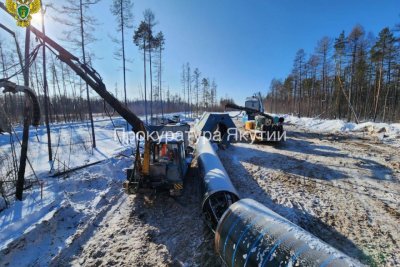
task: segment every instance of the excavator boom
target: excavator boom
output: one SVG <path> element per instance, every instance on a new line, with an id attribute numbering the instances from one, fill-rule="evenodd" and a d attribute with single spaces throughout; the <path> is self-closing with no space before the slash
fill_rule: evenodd
<path id="1" fill-rule="evenodd" d="M 53 40 L 34 27 L 32 25 L 30 28 L 32 33 L 34 33 L 39 40 L 58 53 L 57 55 L 60 60 L 66 64 L 72 69 L 95 91 L 114 109 L 132 126 L 134 132 L 140 132 L 144 135 L 147 135 L 147 130 L 142 120 L 139 118 L 132 112 L 128 109 L 117 99 L 109 92 L 107 90 L 105 85 L 102 80 L 98 74 L 93 68 L 86 64 L 81 63 L 77 57 L 73 55 Z"/>
<path id="2" fill-rule="evenodd" d="M 145 125 L 141 119 L 128 109 L 106 89 L 106 87 L 101 78 L 95 70 L 87 64 L 83 64 L 79 59 L 53 40 L 44 34 L 33 26 L 29 26 L 30 30 L 37 38 L 40 42 L 48 47 L 56 54 L 59 59 L 70 67 L 78 75 L 115 110 L 133 127 L 133 131 L 137 133 L 140 132 L 143 136 L 147 136 L 147 130 Z M 0 8 L 11 15 L 7 10 L 3 3 L 0 2 Z"/>

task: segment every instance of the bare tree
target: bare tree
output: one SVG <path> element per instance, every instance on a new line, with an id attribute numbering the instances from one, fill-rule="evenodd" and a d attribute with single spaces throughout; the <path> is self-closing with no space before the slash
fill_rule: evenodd
<path id="1" fill-rule="evenodd" d="M 302 84 L 304 72 L 305 57 L 305 53 L 303 49 L 299 49 L 296 54 L 294 62 L 293 72 L 296 78 L 295 83 L 295 93 L 297 97 L 298 111 L 298 115 L 300 118 L 301 114 L 301 104 L 302 98 L 301 100 L 302 92 Z M 297 87 L 298 85 L 298 89 L 297 91 Z"/>
<path id="2" fill-rule="evenodd" d="M 320 112 L 322 112 L 323 107 L 322 106 L 324 102 L 325 104 L 325 111 L 326 113 L 329 105 L 329 101 L 328 94 L 329 96 L 328 87 L 328 79 L 330 64 L 329 66 L 328 56 L 331 45 L 331 38 L 324 36 L 318 43 L 316 50 L 318 57 L 319 55 L 319 60 L 321 63 L 321 78 L 322 82 L 321 85 L 322 89 L 322 93 L 320 95 L 320 102 L 321 108 Z"/>
<path id="3" fill-rule="evenodd" d="M 187 62 L 186 65 L 186 76 L 187 82 L 186 80 L 187 90 L 187 101 L 189 116 L 193 115 L 192 114 L 191 101 L 191 93 L 192 79 L 191 70 L 189 62 Z"/>
<path id="4" fill-rule="evenodd" d="M 123 75 L 124 97 L 124 103 L 127 108 L 127 100 L 126 77 L 126 64 L 125 41 L 125 33 L 126 29 L 132 29 L 133 27 L 132 22 L 133 24 L 133 12 L 132 14 L 133 6 L 133 2 L 130 0 L 113 0 L 111 7 L 111 13 L 116 17 L 117 25 L 117 31 L 121 33 L 121 41 L 120 39 L 121 48 L 114 54 L 117 60 L 122 60 L 123 70 Z M 128 129 L 128 122 L 127 127 Z"/>
<path id="5" fill-rule="evenodd" d="M 44 101 L 45 121 L 47 134 L 48 144 L 48 155 L 49 161 L 53 160 L 52 156 L 51 137 L 50 127 L 49 116 L 49 96 L 48 92 L 47 71 L 46 51 L 46 47 L 44 45 L 42 49 L 43 59 L 43 81 Z M 46 34 L 45 27 L 45 10 L 43 4 L 43 2 L 41 2 L 41 14 L 42 30 L 43 34 Z"/>
<path id="6" fill-rule="evenodd" d="M 194 88 L 196 103 L 196 114 L 198 117 L 199 113 L 199 106 L 200 88 L 200 76 L 201 74 L 198 68 L 196 68 L 193 73 Z"/>
<path id="7" fill-rule="evenodd" d="M 187 85 L 186 87 L 187 81 L 188 80 L 186 76 L 187 75 L 185 63 L 184 65 L 183 63 L 182 68 L 181 79 L 181 83 L 183 87 L 183 96 L 185 100 L 186 98 L 186 91 Z M 187 110 L 186 104 L 184 107 L 185 116 L 186 116 Z"/>
<path id="8" fill-rule="evenodd" d="M 97 40 L 94 35 L 96 27 L 98 23 L 95 17 L 89 15 L 89 11 L 92 6 L 98 4 L 101 0 L 81 0 L 77 1 L 73 0 L 65 0 L 61 5 L 61 7 L 53 7 L 61 14 L 67 14 L 60 17 L 55 17 L 54 19 L 67 27 L 63 30 L 64 40 L 71 43 L 74 48 L 81 50 L 82 59 L 84 64 L 91 64 L 90 58 L 95 57 L 92 55 L 87 53 L 86 47 Z M 86 83 L 86 91 L 88 111 L 91 125 L 92 147 L 96 148 L 96 141 L 94 127 L 92 108 L 90 98 L 89 86 Z"/>

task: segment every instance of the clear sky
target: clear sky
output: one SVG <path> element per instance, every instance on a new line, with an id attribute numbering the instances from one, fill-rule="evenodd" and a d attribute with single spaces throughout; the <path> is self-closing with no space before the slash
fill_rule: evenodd
<path id="1" fill-rule="evenodd" d="M 222 0 L 135 0 L 134 5 L 135 27 L 139 24 L 144 10 L 149 7 L 155 14 L 158 24 L 155 31 L 163 31 L 166 38 L 166 47 L 164 59 L 164 88 L 169 87 L 173 91 L 181 90 L 180 79 L 181 65 L 189 61 L 192 67 L 198 67 L 203 75 L 215 79 L 218 85 L 218 97 L 229 95 L 239 103 L 243 103 L 245 97 L 260 90 L 265 95 L 273 78 L 284 78 L 291 70 L 295 53 L 299 48 L 303 48 L 308 54 L 313 52 L 318 40 L 324 36 L 335 37 L 343 30 L 347 33 L 357 24 L 361 24 L 367 32 L 373 32 L 376 36 L 383 27 L 391 27 L 400 22 L 400 0 Z M 94 65 L 112 92 L 117 81 L 122 92 L 122 76 L 119 62 L 113 59 L 113 46 L 108 35 L 112 34 L 118 36 L 115 32 L 115 21 L 109 10 L 111 0 L 104 0 L 92 9 L 93 14 L 97 16 L 101 24 L 96 31 L 99 41 L 90 47 L 99 58 Z M 132 42 L 133 30 L 127 33 L 127 52 L 133 63 L 129 64 L 128 91 L 130 98 L 139 96 L 138 88 L 143 82 L 143 67 L 142 57 Z M 48 34 L 56 39 L 60 38 L 60 27 L 49 20 Z M 7 21 L 8 26 L 14 24 Z M 4 17 L 2 12 L 1 17 L 2 22 Z"/>

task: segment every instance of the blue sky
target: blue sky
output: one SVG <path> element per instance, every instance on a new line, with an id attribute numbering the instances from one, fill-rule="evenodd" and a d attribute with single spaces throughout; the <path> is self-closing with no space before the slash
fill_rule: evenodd
<path id="1" fill-rule="evenodd" d="M 138 25 L 146 8 L 152 9 L 159 23 L 156 27 L 156 31 L 162 30 L 166 38 L 166 47 L 164 59 L 164 88 L 168 87 L 173 91 L 181 91 L 180 79 L 181 65 L 189 61 L 192 67 L 198 67 L 203 75 L 215 79 L 218 85 L 218 96 L 231 96 L 239 103 L 243 102 L 245 97 L 260 90 L 265 95 L 273 78 L 283 78 L 289 73 L 292 67 L 294 55 L 299 48 L 303 48 L 309 54 L 313 52 L 318 40 L 324 36 L 335 37 L 343 30 L 348 33 L 354 25 L 361 24 L 367 32 L 372 31 L 376 36 L 383 27 L 391 27 L 400 22 L 400 4 L 398 0 L 296 0 L 161 0 L 135 0 L 134 5 L 134 26 Z M 115 34 L 115 21 L 109 11 L 111 0 L 103 0 L 100 4 L 92 9 L 93 14 L 97 15 L 101 23 L 96 33 L 99 41 L 90 47 L 100 59 L 93 64 L 103 78 L 112 92 L 117 81 L 122 92 L 122 75 L 119 69 L 120 63 L 112 58 L 113 45 L 108 38 L 109 34 Z M 128 74 L 128 93 L 130 98 L 139 97 L 138 86 L 143 84 L 143 67 L 142 57 L 132 42 L 133 30 L 127 33 L 127 52 L 133 63 L 128 65 L 131 70 Z M 59 38 L 60 26 L 49 21 L 48 34 L 55 39 Z M 12 21 L 6 20 L 8 25 L 13 25 Z"/>

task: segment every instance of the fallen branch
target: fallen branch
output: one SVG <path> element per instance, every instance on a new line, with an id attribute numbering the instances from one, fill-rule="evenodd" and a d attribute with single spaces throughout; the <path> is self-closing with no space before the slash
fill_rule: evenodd
<path id="1" fill-rule="evenodd" d="M 56 173 L 50 176 L 51 177 L 56 177 L 64 175 L 72 172 L 86 168 L 91 166 L 96 165 L 105 161 L 107 159 L 99 161 L 96 162 L 81 166 L 73 168 L 67 170 L 62 172 Z"/>

